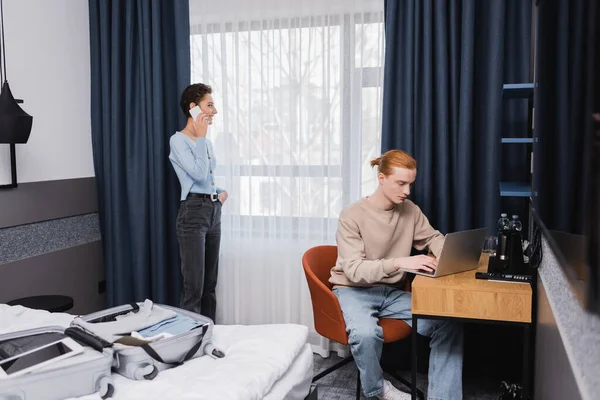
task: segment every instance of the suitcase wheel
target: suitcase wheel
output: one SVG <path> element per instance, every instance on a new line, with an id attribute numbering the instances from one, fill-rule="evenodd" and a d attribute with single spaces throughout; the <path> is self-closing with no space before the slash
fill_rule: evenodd
<path id="1" fill-rule="evenodd" d="M 151 380 L 155 378 L 158 375 L 159 371 L 157 367 L 155 366 L 153 366 L 153 370 L 149 374 L 142 376 L 147 380 Z"/>
<path id="2" fill-rule="evenodd" d="M 107 399 L 112 397 L 114 393 L 114 386 L 112 383 L 111 379 L 107 377 L 104 377 L 100 380 L 99 385 L 99 394 L 103 400 Z"/>
<path id="3" fill-rule="evenodd" d="M 112 384 L 108 384 L 106 393 L 103 395 L 101 395 L 101 398 L 104 400 L 112 397 L 114 393 L 114 387 Z"/>

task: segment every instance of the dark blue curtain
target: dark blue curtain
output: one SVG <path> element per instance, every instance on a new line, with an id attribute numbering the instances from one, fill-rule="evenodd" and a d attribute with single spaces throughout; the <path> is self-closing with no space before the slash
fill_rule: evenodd
<path id="1" fill-rule="evenodd" d="M 502 87 L 504 83 L 530 82 L 531 34 L 532 1 L 461 0 L 445 1 L 421 0 L 390 0 L 385 2 L 385 25 L 386 47 L 382 139 L 382 150 L 401 149 L 413 154 L 418 164 L 418 172 L 412 197 L 437 228 L 444 232 L 487 226 L 494 232 L 500 211 L 526 214 L 528 205 L 524 199 L 500 200 L 498 184 L 500 180 L 529 181 L 528 149 L 523 146 L 501 147 L 501 136 L 527 136 L 528 109 L 526 100 L 512 100 L 510 104 L 502 100 Z"/>
<path id="2" fill-rule="evenodd" d="M 598 73 L 593 61 L 594 51 L 600 44 L 594 42 L 599 7 L 596 0 L 544 0 L 539 3 L 538 45 L 536 63 L 535 127 L 539 141 L 536 145 L 535 189 L 538 193 L 535 206 L 537 213 L 548 229 L 582 235 L 587 215 L 586 205 L 587 175 L 586 167 L 590 157 L 588 153 L 593 130 L 591 125 L 593 108 L 593 76 Z"/>
<path id="3" fill-rule="evenodd" d="M 175 220 L 179 196 L 177 180 L 168 161 L 168 137 L 184 124 L 183 116 L 179 108 L 180 93 L 190 82 L 189 0 L 162 1 L 158 0 L 89 0 L 91 56 L 91 105 L 93 154 L 98 190 L 100 219 L 106 270 L 108 306 L 149 298 L 157 302 L 177 304 L 181 285 L 178 253 L 175 232 Z"/>

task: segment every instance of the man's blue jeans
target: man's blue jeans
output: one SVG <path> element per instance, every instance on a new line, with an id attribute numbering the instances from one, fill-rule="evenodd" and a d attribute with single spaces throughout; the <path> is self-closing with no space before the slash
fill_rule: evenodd
<path id="1" fill-rule="evenodd" d="M 389 286 L 376 286 L 367 288 L 349 287 L 337 288 L 333 290 L 340 302 L 349 338 L 350 349 L 358 368 L 364 393 L 368 397 L 381 395 L 383 387 L 383 373 L 380 363 L 383 341 L 383 332 L 377 322 L 379 318 L 389 318 L 400 319 L 412 326 L 411 293 Z M 459 324 L 446 320 L 419 320 L 418 333 L 431 338 L 430 346 L 431 348 L 428 381 L 428 400 L 462 400 L 463 332 Z"/>

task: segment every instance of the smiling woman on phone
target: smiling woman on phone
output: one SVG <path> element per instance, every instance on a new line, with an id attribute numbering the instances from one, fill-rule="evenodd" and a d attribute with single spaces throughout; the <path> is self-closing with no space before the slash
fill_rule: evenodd
<path id="1" fill-rule="evenodd" d="M 181 201 L 176 223 L 176 228 L 180 254 L 183 283 L 181 298 L 181 308 L 203 315 L 215 320 L 216 306 L 216 290 L 221 230 L 221 208 L 227 197 L 227 192 L 216 185 L 214 175 L 216 160 L 211 142 L 206 138 L 209 126 L 217 112 L 212 95 L 211 86 L 198 83 L 189 86 L 182 92 L 180 106 L 187 119 L 186 126 L 171 137 L 169 158 L 181 184 Z"/>

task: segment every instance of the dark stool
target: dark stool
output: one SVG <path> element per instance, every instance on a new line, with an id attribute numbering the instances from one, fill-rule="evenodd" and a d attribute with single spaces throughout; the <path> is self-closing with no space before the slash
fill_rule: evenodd
<path id="1" fill-rule="evenodd" d="M 12 305 L 20 305 L 28 308 L 35 309 L 46 310 L 50 312 L 65 312 L 71 309 L 75 305 L 72 297 L 60 295 L 41 295 L 35 296 L 21 298 L 9 301 L 5 304 Z"/>

